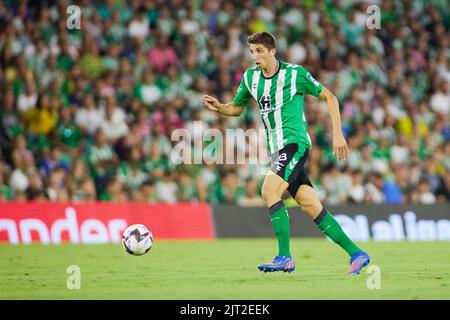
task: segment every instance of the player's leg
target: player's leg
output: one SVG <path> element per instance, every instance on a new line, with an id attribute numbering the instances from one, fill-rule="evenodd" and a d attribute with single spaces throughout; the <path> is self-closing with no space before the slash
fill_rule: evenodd
<path id="1" fill-rule="evenodd" d="M 303 169 L 295 181 L 295 183 L 290 184 L 288 191 L 293 195 L 295 195 L 295 200 L 300 206 L 303 212 L 312 218 L 319 229 L 333 241 L 346 251 L 350 258 L 350 267 L 349 274 L 358 274 L 361 268 L 368 264 L 370 260 L 369 256 L 366 254 L 357 246 L 353 242 L 346 234 L 331 213 L 323 207 L 313 188 L 311 182 Z"/>
<path id="2" fill-rule="evenodd" d="M 313 188 L 306 184 L 302 184 L 298 190 L 295 197 L 296 202 L 300 205 L 302 212 L 303 212 L 313 219 L 319 229 L 337 244 L 351 256 L 361 249 L 355 245 L 345 233 L 339 224 L 328 210 L 323 208 Z"/>
<path id="3" fill-rule="evenodd" d="M 282 195 L 288 186 L 288 179 L 292 171 L 288 168 L 293 168 L 299 157 L 295 157 L 299 147 L 295 144 L 291 144 L 280 150 L 277 155 L 272 156 L 272 163 L 270 171 L 266 176 L 262 188 L 262 196 L 269 210 L 272 226 L 278 242 L 278 254 L 272 262 L 257 266 L 262 271 L 293 271 L 295 268 L 295 264 L 291 257 L 290 248 L 290 229 L 288 213 L 281 199 Z"/>
<path id="4" fill-rule="evenodd" d="M 278 241 L 278 256 L 291 256 L 290 249 L 290 230 L 288 213 L 281 199 L 281 196 L 288 186 L 288 183 L 279 176 L 270 170 L 264 181 L 262 188 L 262 196 L 268 208 L 273 229 Z"/>

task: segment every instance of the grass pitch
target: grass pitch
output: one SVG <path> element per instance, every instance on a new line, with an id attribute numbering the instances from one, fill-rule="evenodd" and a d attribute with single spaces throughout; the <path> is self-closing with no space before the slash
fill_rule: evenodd
<path id="1" fill-rule="evenodd" d="M 298 268 L 292 273 L 263 273 L 257 270 L 256 266 L 271 259 L 276 252 L 276 239 L 233 239 L 198 242 L 157 241 L 147 255 L 138 257 L 127 254 L 120 245 L 62 245 L 0 246 L 0 299 L 216 299 L 248 299 L 252 300 L 273 299 L 450 299 L 450 246 L 448 242 L 362 242 L 360 246 L 372 256 L 371 265 L 379 266 L 381 273 L 381 288 L 369 290 L 367 286 L 371 276 L 365 267 L 359 276 L 347 277 L 348 257 L 338 246 L 324 239 L 306 239 L 298 238 L 291 241 L 291 249 Z M 70 265 L 78 265 L 81 271 L 81 289 L 69 290 L 66 285 L 67 279 L 72 275 L 65 273 Z"/>

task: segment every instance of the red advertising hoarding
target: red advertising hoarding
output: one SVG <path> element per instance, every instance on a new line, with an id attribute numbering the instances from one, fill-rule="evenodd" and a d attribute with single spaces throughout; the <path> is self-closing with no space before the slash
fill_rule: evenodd
<path id="1" fill-rule="evenodd" d="M 215 235 L 212 212 L 210 206 L 206 204 L 178 203 L 173 205 L 168 204 L 112 203 L 93 202 L 89 203 L 67 203 L 27 202 L 21 203 L 5 202 L 0 204 L 0 242 L 15 244 L 28 244 L 32 243 L 57 244 L 62 242 L 79 243 L 119 243 L 123 232 L 130 224 L 143 224 L 149 227 L 156 239 L 214 239 Z"/>

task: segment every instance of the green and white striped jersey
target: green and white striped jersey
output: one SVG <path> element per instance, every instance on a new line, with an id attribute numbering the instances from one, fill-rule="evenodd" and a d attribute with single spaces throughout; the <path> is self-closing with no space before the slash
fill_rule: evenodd
<path id="1" fill-rule="evenodd" d="M 304 67 L 279 61 L 279 67 L 275 74 L 270 78 L 266 78 L 263 74 L 261 69 L 256 67 L 247 69 L 243 75 L 241 82 L 236 95 L 233 101 L 236 105 L 244 107 L 252 96 L 257 102 L 266 131 L 269 154 L 272 154 L 278 151 L 288 144 L 293 143 L 303 144 L 307 149 L 311 148 L 311 140 L 308 133 L 306 119 L 303 107 L 305 94 L 310 94 L 317 97 L 322 90 L 323 86 L 311 76 L 311 75 Z"/>

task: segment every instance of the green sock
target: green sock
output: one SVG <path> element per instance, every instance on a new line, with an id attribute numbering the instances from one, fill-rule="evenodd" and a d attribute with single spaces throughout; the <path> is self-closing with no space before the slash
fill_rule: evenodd
<path id="1" fill-rule="evenodd" d="M 289 218 L 288 213 L 281 199 L 280 201 L 271 206 L 269 209 L 273 229 L 278 241 L 278 246 L 279 250 L 278 255 L 281 256 L 291 256 L 290 251 L 290 231 Z"/>
<path id="2" fill-rule="evenodd" d="M 314 221 L 315 221 L 319 229 L 324 233 L 343 249 L 351 256 L 360 250 L 349 238 L 345 233 L 339 224 L 331 214 L 324 208 L 319 215 Z"/>

